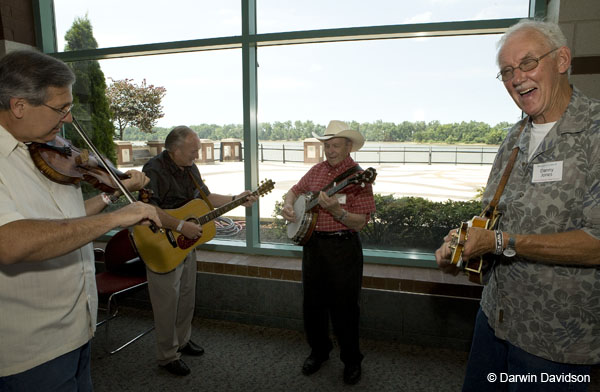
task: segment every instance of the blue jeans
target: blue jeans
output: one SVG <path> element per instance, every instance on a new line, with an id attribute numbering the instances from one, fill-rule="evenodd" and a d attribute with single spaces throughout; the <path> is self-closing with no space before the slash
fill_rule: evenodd
<path id="1" fill-rule="evenodd" d="M 79 348 L 28 370 L 17 374 L 4 377 L 0 377 L 0 391 L 5 392 L 20 392 L 24 391 L 33 392 L 93 392 L 90 368 L 90 341 Z"/>
<path id="2" fill-rule="evenodd" d="M 496 337 L 493 329 L 489 326 L 487 318 L 480 308 L 477 315 L 473 339 L 463 388 L 463 392 L 478 391 L 504 391 L 517 392 L 522 391 L 531 392 L 542 391 L 546 392 L 587 391 L 590 380 L 591 366 L 560 363 L 555 362 L 530 354 L 506 341 Z"/>

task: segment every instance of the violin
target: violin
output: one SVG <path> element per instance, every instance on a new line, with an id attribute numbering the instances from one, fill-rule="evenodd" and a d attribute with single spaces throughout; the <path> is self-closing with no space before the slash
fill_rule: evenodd
<path id="1" fill-rule="evenodd" d="M 113 193 L 119 189 L 118 186 L 98 159 L 86 149 L 81 150 L 75 147 L 67 140 L 57 135 L 52 143 L 41 143 L 33 142 L 28 145 L 29 152 L 36 167 L 51 181 L 66 185 L 71 184 L 78 184 L 82 181 L 86 182 L 98 189 L 104 192 Z M 129 175 L 119 171 L 108 161 L 106 161 L 110 170 L 121 180 L 129 178 Z"/>
<path id="2" fill-rule="evenodd" d="M 80 150 L 71 145 L 67 140 L 57 135 L 52 144 L 31 142 L 28 146 L 30 154 L 36 166 L 46 177 L 55 182 L 63 184 L 76 184 L 83 180 L 105 192 L 112 192 L 119 190 L 127 199 L 129 203 L 135 203 L 135 199 L 131 193 L 120 180 L 129 178 L 128 175 L 119 171 L 103 157 L 87 135 L 71 112 L 72 120 L 72 125 L 95 155 L 91 155 L 87 150 Z M 159 229 L 154 222 L 150 221 L 150 229 L 154 232 L 158 231 L 164 233 L 164 229 Z M 148 198 L 148 191 L 141 192 L 143 198 Z"/>

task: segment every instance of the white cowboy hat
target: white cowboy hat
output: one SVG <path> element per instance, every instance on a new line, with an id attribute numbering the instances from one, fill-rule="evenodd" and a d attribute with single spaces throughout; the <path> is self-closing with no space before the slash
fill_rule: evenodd
<path id="1" fill-rule="evenodd" d="M 362 134 L 355 130 L 350 129 L 350 128 L 345 122 L 336 120 L 331 120 L 328 125 L 323 136 L 320 136 L 314 133 L 312 133 L 314 137 L 321 141 L 326 141 L 336 137 L 343 137 L 348 139 L 352 141 L 352 147 L 351 152 L 358 151 L 364 144 L 365 140 Z"/>

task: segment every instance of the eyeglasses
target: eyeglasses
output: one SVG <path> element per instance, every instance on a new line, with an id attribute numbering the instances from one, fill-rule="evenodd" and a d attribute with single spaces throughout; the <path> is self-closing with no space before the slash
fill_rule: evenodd
<path id="1" fill-rule="evenodd" d="M 73 108 L 74 104 L 70 104 L 66 109 L 59 109 L 48 105 L 44 103 L 40 104 L 50 109 L 61 115 L 61 118 L 65 118 L 71 111 Z"/>
<path id="2" fill-rule="evenodd" d="M 518 67 L 521 71 L 526 72 L 533 70 L 537 67 L 541 59 L 560 48 L 558 47 L 536 58 L 527 58 L 520 63 Z M 500 71 L 497 75 L 496 78 L 502 82 L 506 82 L 510 80 L 514 77 L 514 67 L 508 66 Z"/>

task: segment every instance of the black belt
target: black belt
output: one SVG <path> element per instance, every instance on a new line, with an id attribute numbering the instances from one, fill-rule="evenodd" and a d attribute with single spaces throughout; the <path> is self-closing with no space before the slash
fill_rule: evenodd
<path id="1" fill-rule="evenodd" d="M 322 238 L 348 238 L 356 234 L 356 232 L 351 230 L 342 230 L 340 231 L 329 232 L 327 231 L 314 231 L 313 234 L 315 237 Z"/>

